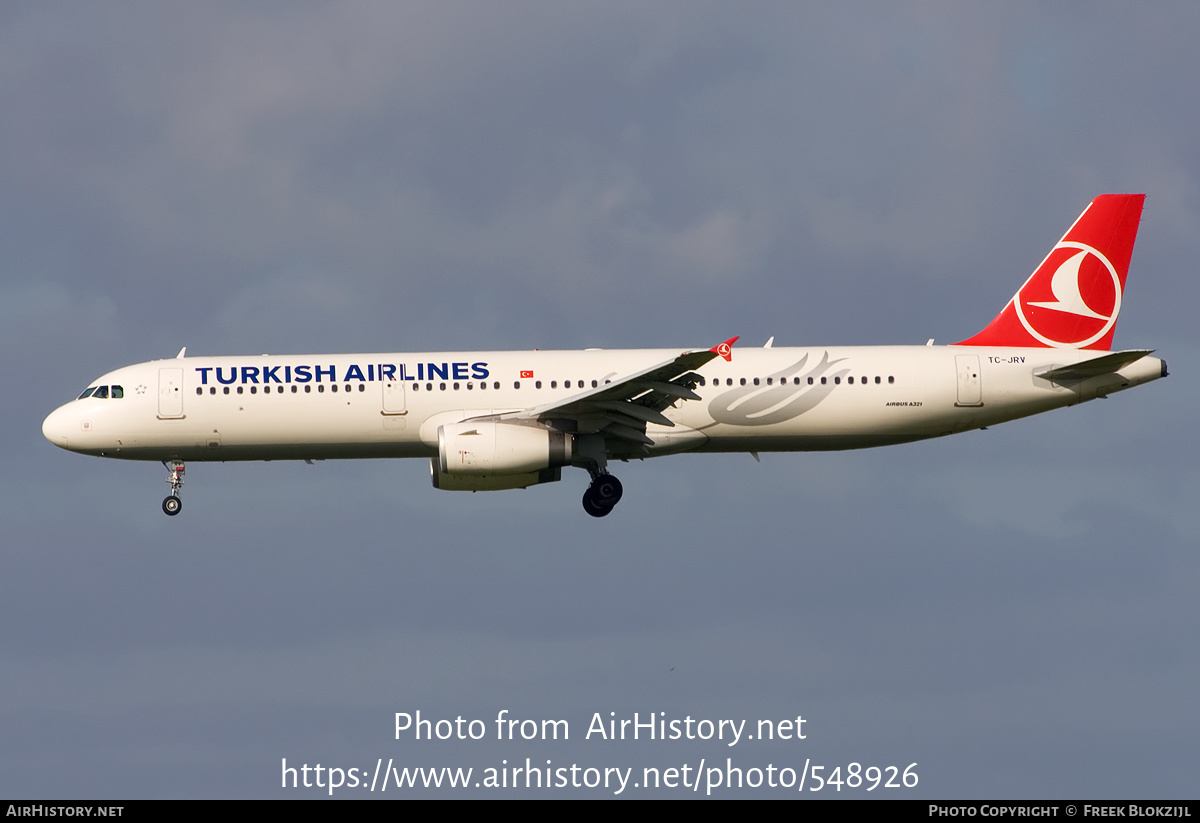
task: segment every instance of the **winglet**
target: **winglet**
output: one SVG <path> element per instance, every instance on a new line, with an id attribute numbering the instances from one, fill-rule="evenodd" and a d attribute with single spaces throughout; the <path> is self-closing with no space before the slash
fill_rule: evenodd
<path id="1" fill-rule="evenodd" d="M 710 350 L 722 357 L 725 361 L 730 362 L 732 355 L 732 345 L 738 340 L 740 336 L 735 336 L 711 348 Z"/>

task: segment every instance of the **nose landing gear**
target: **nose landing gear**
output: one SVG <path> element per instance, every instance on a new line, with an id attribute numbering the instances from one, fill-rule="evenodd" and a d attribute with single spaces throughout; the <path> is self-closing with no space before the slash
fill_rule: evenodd
<path id="1" fill-rule="evenodd" d="M 177 460 L 163 461 L 163 465 L 167 468 L 170 473 L 166 479 L 171 489 L 170 495 L 165 498 L 162 503 L 162 511 L 169 516 L 175 516 L 182 510 L 182 501 L 179 492 L 184 482 L 185 465 L 183 461 Z"/>
<path id="2" fill-rule="evenodd" d="M 584 510 L 593 517 L 603 517 L 609 514 L 622 497 L 623 492 L 622 483 L 614 476 L 606 472 L 596 474 L 588 488 L 583 495 L 582 502 Z"/>

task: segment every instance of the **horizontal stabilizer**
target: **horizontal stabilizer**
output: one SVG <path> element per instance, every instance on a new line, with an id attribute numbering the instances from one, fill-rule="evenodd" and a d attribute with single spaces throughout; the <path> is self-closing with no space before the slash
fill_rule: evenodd
<path id="1" fill-rule="evenodd" d="M 1078 363 L 1054 368 L 1036 373 L 1037 377 L 1059 382 L 1066 380 L 1079 380 L 1117 372 L 1122 368 L 1152 353 L 1153 350 L 1126 350 L 1107 354 Z"/>

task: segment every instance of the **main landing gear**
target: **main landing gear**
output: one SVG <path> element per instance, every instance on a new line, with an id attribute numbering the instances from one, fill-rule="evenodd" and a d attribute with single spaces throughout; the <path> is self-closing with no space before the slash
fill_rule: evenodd
<path id="1" fill-rule="evenodd" d="M 623 491 L 621 482 L 613 475 L 604 472 L 595 474 L 590 485 L 583 495 L 582 502 L 584 510 L 593 517 L 603 517 L 609 514 L 622 497 Z"/>
<path id="2" fill-rule="evenodd" d="M 169 516 L 175 516 L 182 510 L 182 503 L 179 492 L 184 482 L 185 465 L 183 461 L 177 460 L 163 461 L 163 465 L 171 472 L 166 480 L 170 486 L 171 490 L 170 495 L 165 498 L 162 503 L 162 511 Z"/>

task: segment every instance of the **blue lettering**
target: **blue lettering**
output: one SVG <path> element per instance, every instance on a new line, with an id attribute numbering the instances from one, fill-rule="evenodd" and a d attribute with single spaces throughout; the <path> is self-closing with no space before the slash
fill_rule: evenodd
<path id="1" fill-rule="evenodd" d="M 412 376 L 406 374 L 405 364 L 399 364 L 400 372 L 400 380 L 408 381 L 412 381 L 416 379 Z"/>
<path id="2" fill-rule="evenodd" d="M 395 366 L 390 364 L 380 364 L 379 369 L 380 377 L 381 381 L 385 379 L 391 381 L 395 379 L 394 374 L 395 370 Z"/>
<path id="3" fill-rule="evenodd" d="M 320 383 L 323 375 L 328 376 L 331 382 L 336 382 L 335 371 L 335 367 L 331 366 L 327 369 L 323 369 L 319 366 L 315 366 L 316 378 L 316 382 Z"/>
<path id="4" fill-rule="evenodd" d="M 230 377 L 226 380 L 222 375 L 222 367 L 216 367 L 216 376 L 219 383 L 226 384 L 231 384 L 237 381 L 237 367 L 232 367 Z"/>
<path id="5" fill-rule="evenodd" d="M 418 363 L 417 370 L 417 380 L 424 380 L 424 373 L 423 371 L 424 367 L 422 363 Z"/>
<path id="6" fill-rule="evenodd" d="M 284 367 L 285 371 L 285 377 L 284 382 L 289 383 L 289 385 L 292 381 L 291 368 L 290 364 Z"/>
<path id="7" fill-rule="evenodd" d="M 207 385 L 208 379 L 208 372 L 212 371 L 212 367 L 197 367 L 196 369 L 201 375 L 201 385 Z"/>
<path id="8" fill-rule="evenodd" d="M 242 373 L 241 383 L 258 383 L 258 377 L 259 371 L 258 367 L 242 367 L 241 371 Z"/>
<path id="9" fill-rule="evenodd" d="M 262 379 L 263 383 L 273 382 L 277 383 L 281 382 L 276 374 L 281 366 L 264 366 L 262 369 Z"/>
<path id="10" fill-rule="evenodd" d="M 444 363 L 440 364 L 428 363 L 427 366 L 428 379 L 432 380 L 436 376 L 442 379 L 448 379 L 448 364 Z"/>
<path id="11" fill-rule="evenodd" d="M 311 367 L 306 365 L 296 366 L 295 373 L 295 381 L 298 383 L 307 383 L 312 380 Z"/>
<path id="12" fill-rule="evenodd" d="M 355 380 L 364 381 L 365 379 L 359 366 L 352 364 L 349 368 L 343 379 L 345 381 Z"/>
<path id="13" fill-rule="evenodd" d="M 486 362 L 480 362 L 471 364 L 473 378 L 482 380 L 489 377 L 490 373 Z"/>
<path id="14" fill-rule="evenodd" d="M 368 364 L 368 381 L 374 381 L 374 364 Z"/>
<path id="15" fill-rule="evenodd" d="M 467 367 L 467 363 L 456 362 L 452 364 L 453 375 L 453 379 L 460 380 L 464 380 L 468 378 Z"/>

